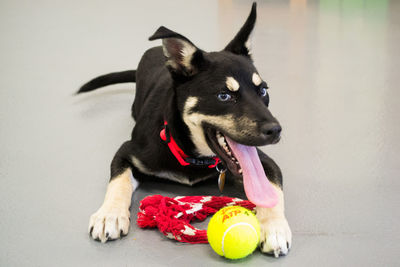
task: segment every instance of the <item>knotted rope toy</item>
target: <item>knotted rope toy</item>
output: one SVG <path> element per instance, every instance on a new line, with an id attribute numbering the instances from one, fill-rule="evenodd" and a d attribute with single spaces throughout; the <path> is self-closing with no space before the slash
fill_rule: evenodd
<path id="1" fill-rule="evenodd" d="M 207 230 L 198 229 L 189 223 L 196 220 L 201 221 L 205 220 L 208 216 L 214 214 L 220 209 L 227 206 L 240 206 L 251 210 L 255 210 L 255 205 L 249 201 L 237 198 L 212 196 L 180 196 L 172 198 L 159 195 L 152 195 L 143 199 L 140 204 L 137 221 L 137 225 L 141 228 L 153 228 L 157 227 L 166 237 L 176 240 L 180 242 L 185 242 L 194 244 L 201 243 L 208 243 L 207 236 Z"/>

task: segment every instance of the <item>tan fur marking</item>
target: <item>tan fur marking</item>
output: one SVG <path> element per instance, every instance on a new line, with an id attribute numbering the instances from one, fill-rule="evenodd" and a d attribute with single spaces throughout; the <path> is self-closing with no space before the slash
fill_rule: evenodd
<path id="1" fill-rule="evenodd" d="M 195 145 L 198 153 L 203 156 L 213 156 L 215 155 L 209 147 L 205 137 L 203 126 L 203 122 L 206 122 L 210 124 L 215 126 L 223 131 L 230 133 L 233 138 L 245 135 L 250 136 L 257 134 L 257 123 L 244 116 L 242 117 L 236 118 L 231 115 L 207 115 L 196 112 L 192 110 L 198 103 L 198 97 L 189 97 L 186 101 L 184 108 L 183 117 L 184 123 L 189 127 L 191 138 Z"/>
<path id="2" fill-rule="evenodd" d="M 273 184 L 275 189 L 278 194 L 278 202 L 276 206 L 272 208 L 268 208 L 256 207 L 256 215 L 258 220 L 260 224 L 260 239 L 261 251 L 265 253 L 273 254 L 278 258 L 281 254 L 286 255 L 291 247 L 292 239 L 292 234 L 286 218 L 284 212 L 284 200 L 283 193 L 282 189 L 277 186 Z"/>
<path id="3" fill-rule="evenodd" d="M 89 225 L 89 231 L 93 239 L 98 239 L 103 243 L 109 240 L 120 238 L 121 233 L 126 235 L 128 233 L 130 221 L 129 222 L 130 213 L 129 208 L 131 204 L 131 200 L 132 194 L 138 185 L 137 181 L 132 176 L 131 170 L 127 169 L 121 174 L 113 178 L 109 183 L 103 204 L 90 218 Z"/>
<path id="4" fill-rule="evenodd" d="M 184 108 L 183 115 L 183 119 L 186 124 L 189 128 L 192 139 L 196 147 L 196 149 L 201 155 L 208 156 L 214 154 L 209 147 L 205 139 L 205 135 L 202 126 L 197 124 L 200 118 L 198 118 L 197 113 L 193 113 L 189 114 L 193 108 L 197 105 L 198 101 L 198 97 L 189 97 L 186 101 Z"/>
<path id="5" fill-rule="evenodd" d="M 252 77 L 252 81 L 254 85 L 259 86 L 261 84 L 262 80 L 260 76 L 256 73 L 253 73 Z"/>
<path id="6" fill-rule="evenodd" d="M 282 189 L 274 184 L 272 184 L 276 191 L 278 195 L 278 202 L 275 207 L 271 208 L 266 208 L 256 207 L 257 213 L 258 217 L 259 215 L 259 220 L 265 219 L 266 220 L 272 217 L 285 217 L 284 212 L 284 200 L 283 193 Z"/>
<path id="7" fill-rule="evenodd" d="M 108 205 L 112 206 L 117 205 L 120 207 L 124 207 L 129 209 L 131 202 L 131 197 L 133 192 L 133 188 L 131 180 L 131 171 L 132 170 L 128 169 L 118 176 L 113 178 L 110 182 L 108 186 L 103 205 Z"/>
<path id="8" fill-rule="evenodd" d="M 191 70 L 192 67 L 191 62 L 193 55 L 196 51 L 197 50 L 194 46 L 190 45 L 185 42 L 182 42 L 182 48 L 180 52 L 182 56 L 182 62 L 185 67 L 190 70 Z"/>
<path id="9" fill-rule="evenodd" d="M 229 90 L 232 91 L 238 91 L 240 86 L 238 82 L 232 77 L 227 77 L 226 81 L 226 85 Z"/>

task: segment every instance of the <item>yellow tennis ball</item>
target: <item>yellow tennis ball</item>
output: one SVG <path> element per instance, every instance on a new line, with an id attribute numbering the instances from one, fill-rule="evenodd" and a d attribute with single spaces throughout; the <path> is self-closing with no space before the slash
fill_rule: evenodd
<path id="1" fill-rule="evenodd" d="M 213 215 L 208 225 L 207 234 L 208 240 L 213 250 L 221 256 L 231 259 L 238 259 L 246 257 L 254 251 L 259 243 L 260 235 L 260 229 L 258 221 L 255 215 L 248 209 L 238 206 L 232 206 L 223 208 Z"/>

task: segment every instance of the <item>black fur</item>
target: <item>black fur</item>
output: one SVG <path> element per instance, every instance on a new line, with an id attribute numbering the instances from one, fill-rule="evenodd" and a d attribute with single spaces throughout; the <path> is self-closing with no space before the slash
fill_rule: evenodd
<path id="1" fill-rule="evenodd" d="M 256 6 L 254 2 L 250 15 L 246 22 L 239 32 L 223 51 L 207 53 L 198 48 L 189 40 L 185 37 L 164 27 L 160 27 L 149 40 L 163 39 L 163 47 L 154 47 L 145 52 L 136 70 L 110 74 L 98 77 L 83 86 L 77 93 L 87 92 L 106 85 L 124 82 L 136 82 L 136 94 L 132 109 L 132 115 L 136 122 L 130 141 L 125 142 L 117 152 L 111 165 L 111 179 L 131 167 L 135 178 L 146 177 L 150 174 L 155 174 L 168 172 L 180 177 L 186 177 L 190 183 L 202 178 L 217 176 L 217 171 L 203 166 L 181 166 L 165 144 L 159 136 L 164 120 L 168 121 L 172 135 L 179 146 L 189 157 L 200 157 L 209 155 L 202 155 L 197 148 L 188 125 L 184 120 L 184 112 L 185 104 L 190 97 L 197 99 L 198 103 L 188 114 L 198 113 L 207 116 L 231 115 L 235 122 L 244 118 L 254 126 L 245 125 L 239 126 L 231 131 L 211 121 L 205 121 L 201 127 L 206 132 L 212 132 L 219 131 L 237 142 L 242 144 L 256 146 L 274 143 L 279 140 L 280 125 L 268 109 L 269 95 L 260 96 L 260 89 L 267 87 L 265 82 L 258 86 L 254 85 L 251 78 L 257 71 L 252 62 L 245 44 L 254 26 L 256 18 Z M 281 186 L 282 182 L 282 177 L 280 169 L 271 158 L 259 151 L 261 161 L 269 179 L 274 183 Z M 228 76 L 234 77 L 240 85 L 240 90 L 236 92 L 229 91 L 226 86 L 226 80 Z M 221 93 L 228 94 L 232 97 L 229 101 L 223 102 L 218 98 Z M 212 151 L 219 154 L 212 145 L 212 141 L 207 134 L 206 140 Z M 181 53 L 182 49 L 192 52 L 191 56 L 187 58 Z M 133 157 L 140 161 L 140 166 L 136 166 Z M 228 169 L 235 175 L 234 169 L 227 164 Z"/>
<path id="2" fill-rule="evenodd" d="M 117 72 L 104 75 L 98 77 L 93 79 L 82 86 L 76 94 L 92 91 L 101 87 L 103 87 L 109 85 L 120 83 L 135 82 L 136 80 L 136 71 L 134 70 L 129 70 L 127 71 Z"/>
<path id="3" fill-rule="evenodd" d="M 248 19 L 247 20 L 233 40 L 225 47 L 225 50 L 240 55 L 244 55 L 250 57 L 250 53 L 249 49 L 245 46 L 246 41 L 248 40 L 256 21 L 257 12 L 256 11 L 256 3 L 254 2 Z"/>

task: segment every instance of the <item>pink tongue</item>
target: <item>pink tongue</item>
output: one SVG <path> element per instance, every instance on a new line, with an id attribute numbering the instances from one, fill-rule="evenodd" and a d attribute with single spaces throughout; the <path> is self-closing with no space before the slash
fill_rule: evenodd
<path id="1" fill-rule="evenodd" d="M 247 198 L 253 203 L 257 206 L 265 207 L 270 208 L 275 206 L 278 201 L 278 197 L 276 192 L 274 188 L 266 176 L 257 152 L 256 147 L 242 145 L 235 142 L 229 138 L 225 137 L 234 155 L 238 161 L 243 171 L 243 175 L 244 187 Z"/>

